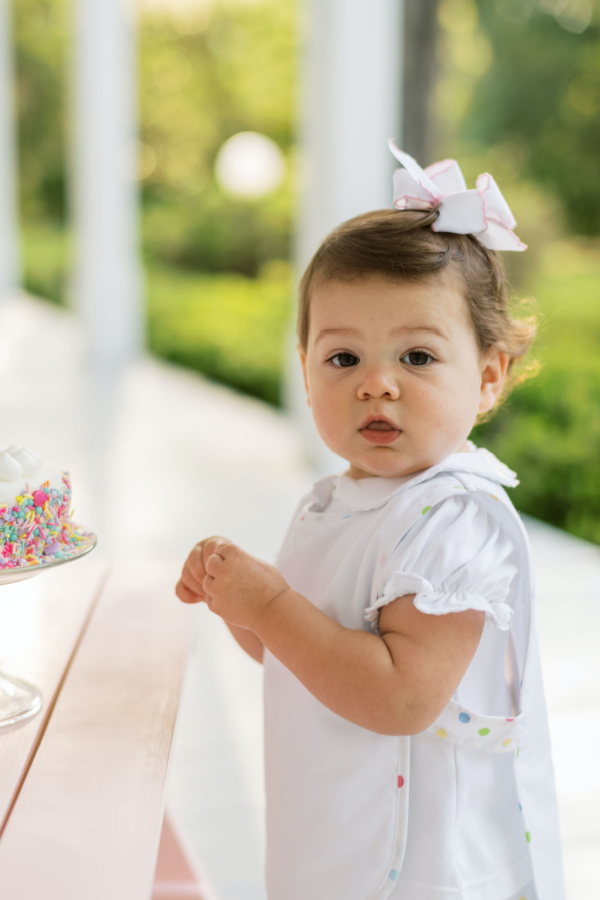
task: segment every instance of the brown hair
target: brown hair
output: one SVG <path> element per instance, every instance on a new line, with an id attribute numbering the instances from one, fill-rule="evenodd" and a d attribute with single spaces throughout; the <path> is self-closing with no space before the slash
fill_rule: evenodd
<path id="1" fill-rule="evenodd" d="M 528 352 L 535 336 L 536 324 L 534 315 L 521 320 L 510 316 L 507 280 L 503 266 L 497 254 L 483 246 L 473 235 L 434 232 L 431 227 L 438 217 L 438 207 L 428 210 L 379 210 L 363 214 L 345 222 L 328 235 L 313 257 L 301 279 L 299 290 L 298 335 L 301 346 L 306 350 L 309 330 L 310 298 L 314 286 L 331 281 L 352 282 L 375 275 L 403 282 L 421 282 L 452 266 L 461 274 L 465 289 L 465 296 L 479 345 L 484 352 L 493 345 L 509 355 L 509 372 L 503 397 L 518 383 L 537 371 L 535 363 L 516 373 L 513 365 Z"/>

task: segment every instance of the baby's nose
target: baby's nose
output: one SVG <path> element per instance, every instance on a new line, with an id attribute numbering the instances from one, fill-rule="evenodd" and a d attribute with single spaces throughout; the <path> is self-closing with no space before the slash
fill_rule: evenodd
<path id="1" fill-rule="evenodd" d="M 365 377 L 361 383 L 358 390 L 359 399 L 387 397 L 390 399 L 398 399 L 400 395 L 400 388 L 397 380 L 387 367 L 377 367 L 367 372 Z"/>

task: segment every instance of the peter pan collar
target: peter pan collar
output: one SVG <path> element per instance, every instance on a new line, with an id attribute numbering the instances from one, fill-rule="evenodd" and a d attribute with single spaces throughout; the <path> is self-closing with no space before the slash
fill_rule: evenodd
<path id="1" fill-rule="evenodd" d="M 324 509 L 332 498 L 343 503 L 354 511 L 364 511 L 381 507 L 398 492 L 428 480 L 444 472 L 473 474 L 508 487 L 514 487 L 519 483 L 515 473 L 484 448 L 478 448 L 470 441 L 471 453 L 454 453 L 438 464 L 415 474 L 397 478 L 373 477 L 362 479 L 354 479 L 347 475 L 328 476 L 315 484 L 312 495 L 315 507 Z"/>

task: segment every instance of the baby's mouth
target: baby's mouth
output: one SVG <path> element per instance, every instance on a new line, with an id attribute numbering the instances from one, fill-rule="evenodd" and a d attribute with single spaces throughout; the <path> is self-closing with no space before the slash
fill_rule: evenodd
<path id="1" fill-rule="evenodd" d="M 392 425 L 385 421 L 378 421 L 380 420 L 369 423 L 366 427 L 370 430 L 379 431 L 386 431 L 397 430 Z"/>
<path id="2" fill-rule="evenodd" d="M 385 420 L 378 419 L 367 423 L 360 431 L 361 435 L 368 441 L 375 444 L 389 444 L 396 440 L 401 431 L 389 422 Z"/>

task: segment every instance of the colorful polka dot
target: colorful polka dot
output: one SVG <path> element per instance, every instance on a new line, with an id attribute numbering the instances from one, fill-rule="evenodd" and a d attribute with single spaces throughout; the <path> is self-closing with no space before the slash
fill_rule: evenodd
<path id="1" fill-rule="evenodd" d="M 384 554 L 381 558 L 380 563 L 383 567 L 386 564 L 387 560 L 387 556 L 385 555 Z"/>
<path id="2" fill-rule="evenodd" d="M 426 514 L 432 507 L 430 506 L 426 506 L 422 511 L 422 515 Z"/>
<path id="3" fill-rule="evenodd" d="M 531 834 L 528 830 L 525 835 L 526 837 L 527 842 L 531 842 Z"/>
<path id="4" fill-rule="evenodd" d="M 523 895 L 518 899 L 521 900 L 527 900 L 527 898 Z"/>
<path id="5" fill-rule="evenodd" d="M 447 737 L 447 731 L 441 728 L 436 731 L 436 735 L 440 737 L 441 738 L 446 739 Z"/>
<path id="6" fill-rule="evenodd" d="M 389 879 L 395 883 L 398 879 L 400 874 L 399 870 L 393 869 L 389 872 Z"/>
<path id="7" fill-rule="evenodd" d="M 499 501 L 499 498 L 495 495 L 491 494 L 490 497 L 495 500 L 498 501 Z"/>
<path id="8" fill-rule="evenodd" d="M 465 724 L 469 722 L 470 718 L 469 714 L 465 713 L 466 712 L 461 712 L 459 715 L 459 721 Z"/>
<path id="9" fill-rule="evenodd" d="M 490 733 L 490 729 L 485 727 L 480 729 L 479 729 L 478 733 L 482 736 L 486 736 Z"/>
<path id="10" fill-rule="evenodd" d="M 519 804 L 519 809 L 521 813 L 522 811 L 522 806 L 519 802 L 518 806 Z"/>
<path id="11" fill-rule="evenodd" d="M 509 739 L 504 740 L 502 745 L 505 747 L 509 746 L 512 742 L 512 738 L 507 738 Z"/>
<path id="12" fill-rule="evenodd" d="M 516 755 L 518 759 L 519 756 L 520 748 L 517 748 L 517 750 Z"/>
<path id="13" fill-rule="evenodd" d="M 398 778 L 398 788 L 402 788 L 405 782 L 404 777 L 401 775 L 399 775 Z"/>
<path id="14" fill-rule="evenodd" d="M 508 722 L 510 722 L 514 721 L 514 718 L 506 718 L 507 723 Z"/>

